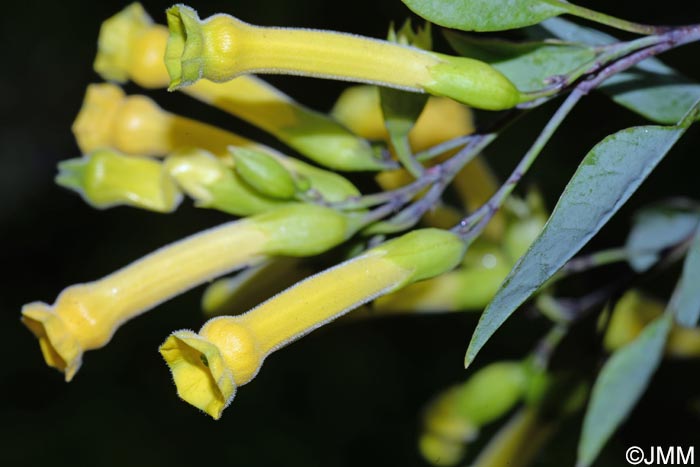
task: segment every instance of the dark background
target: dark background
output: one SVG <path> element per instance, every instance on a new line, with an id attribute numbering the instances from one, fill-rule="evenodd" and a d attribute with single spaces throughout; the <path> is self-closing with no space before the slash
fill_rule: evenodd
<path id="1" fill-rule="evenodd" d="M 65 286 L 98 278 L 164 244 L 226 220 L 226 216 L 186 205 L 170 216 L 123 208 L 97 212 L 83 203 L 79 197 L 53 185 L 57 161 L 79 155 L 70 131 L 87 83 L 100 81 L 92 69 L 99 23 L 128 4 L 120 1 L 82 2 L 71 0 L 62 2 L 6 1 L 1 17 L 2 67 L 0 74 L 0 208 L 1 264 L 0 300 L 2 372 L 0 376 L 0 462 L 4 465 L 201 465 L 208 462 L 245 466 L 289 466 L 424 465 L 415 448 L 421 409 L 433 393 L 468 376 L 462 368 L 463 353 L 478 316 L 473 314 L 377 320 L 327 326 L 269 358 L 258 377 L 240 390 L 233 404 L 217 423 L 179 400 L 157 347 L 173 329 L 198 328 L 203 320 L 198 307 L 200 288 L 163 305 L 122 328 L 106 348 L 86 354 L 83 367 L 70 385 L 63 382 L 61 375 L 45 366 L 33 337 L 18 323 L 21 304 L 38 299 L 51 303 Z M 689 445 L 700 438 L 700 414 L 687 410 L 688 397 L 700 395 L 700 362 L 666 362 L 634 415 L 608 447 L 598 465 L 625 465 L 622 455 L 629 445 Z M 256 1 L 203 1 L 191 4 L 204 16 L 225 11 L 255 24 L 326 28 L 383 38 L 389 21 L 402 22 L 410 13 L 398 0 L 331 2 L 320 0 L 262 0 Z M 594 94 L 574 112 L 534 167 L 535 176 L 526 180 L 544 189 L 550 208 L 585 151 L 608 133 L 643 121 Z M 698 164 L 700 133 L 693 128 L 592 245 L 612 247 L 622 243 L 632 211 L 643 204 L 667 196 L 699 197 Z M 642 2 L 628 1 L 579 3 L 642 22 L 677 24 L 700 21 L 700 4 L 687 1 Z M 547 326 L 542 319 L 520 312 L 485 349 L 476 365 L 524 355 Z M 551 105 L 535 112 L 490 151 L 489 157 L 500 176 L 507 174 L 553 109 Z M 276 76 L 270 80 L 311 107 L 326 111 L 344 85 L 333 82 Z M 163 107 L 263 139 L 261 134 L 180 94 L 152 93 Z M 571 420 L 537 465 L 572 465 L 580 419 Z M 665 55 L 666 62 L 699 80 L 698 44 Z M 595 345 L 572 345 L 570 363 L 598 358 Z M 160 22 L 169 1 L 147 1 L 144 7 Z M 663 296 L 669 286 L 663 278 L 649 290 Z M 576 285 L 585 290 L 588 278 Z"/>

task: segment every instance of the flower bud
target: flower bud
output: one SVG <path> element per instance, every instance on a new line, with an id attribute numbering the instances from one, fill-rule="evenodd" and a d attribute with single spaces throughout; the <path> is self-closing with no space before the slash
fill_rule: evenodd
<path id="1" fill-rule="evenodd" d="M 59 172 L 56 178 L 57 184 L 78 192 L 88 204 L 96 208 L 102 209 L 120 205 L 132 206 L 159 212 L 172 212 L 179 204 L 182 198 L 181 193 L 160 162 L 153 159 L 127 156 L 106 149 L 96 151 L 81 158 L 65 160 L 58 164 Z"/>
<path id="2" fill-rule="evenodd" d="M 264 196 L 242 180 L 233 170 L 218 158 L 203 150 L 184 150 L 175 153 L 165 159 L 164 165 L 166 170 L 184 192 L 193 199 L 198 207 L 214 209 L 238 216 L 246 216 L 266 212 L 285 205 L 289 202 Z"/>
<path id="3" fill-rule="evenodd" d="M 297 151 L 322 165 L 339 170 L 377 170 L 383 168 L 383 162 L 377 157 L 370 145 L 324 114 L 306 108 L 266 82 L 254 76 L 242 76 L 237 79 L 224 83 L 215 83 L 203 80 L 181 90 L 187 94 L 201 101 L 219 108 L 268 132 Z M 134 3 L 103 23 L 98 42 L 98 52 L 94 69 L 107 80 L 121 82 L 131 79 L 141 86 L 148 88 L 159 88 L 168 86 L 169 78 L 164 61 L 168 32 L 166 27 L 154 24 L 139 3 Z"/>
<path id="4" fill-rule="evenodd" d="M 250 149 L 232 147 L 231 150 L 233 157 L 237 174 L 247 183 L 264 196 L 277 199 L 291 199 L 296 193 L 296 187 L 294 179 L 290 173 L 274 158 L 262 152 Z"/>
<path id="5" fill-rule="evenodd" d="M 89 153 L 100 148 L 112 148 L 131 155 L 162 156 L 182 148 L 196 147 L 208 150 L 221 157 L 229 157 L 227 149 L 231 145 L 243 147 L 256 144 L 243 138 L 212 126 L 166 112 L 148 97 L 137 95 L 127 97 L 119 87 L 111 84 L 93 84 L 88 87 L 82 107 L 73 126 L 73 131 L 79 146 L 83 153 Z"/>
<path id="6" fill-rule="evenodd" d="M 456 407 L 458 413 L 478 426 L 487 424 L 499 418 L 511 409 L 523 396 L 527 387 L 527 375 L 523 364 L 519 362 L 497 362 L 489 365 L 476 372 L 460 389 Z"/>

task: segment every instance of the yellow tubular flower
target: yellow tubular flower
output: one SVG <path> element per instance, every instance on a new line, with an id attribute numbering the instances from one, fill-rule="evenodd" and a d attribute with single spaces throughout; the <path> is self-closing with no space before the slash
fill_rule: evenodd
<path id="1" fill-rule="evenodd" d="M 374 248 L 357 257 L 300 282 L 243 315 L 213 318 L 204 325 L 198 333 L 187 330 L 174 332 L 161 346 L 160 351 L 171 370 L 180 398 L 218 419 L 233 399 L 237 387 L 247 383 L 257 374 L 264 360 L 269 354 L 334 319 L 381 295 L 394 291 L 408 284 L 446 272 L 458 264 L 464 254 L 465 246 L 461 239 L 450 232 L 434 229 L 423 229 L 412 232 Z"/>
<path id="2" fill-rule="evenodd" d="M 59 173 L 56 178 L 56 183 L 79 193 L 87 203 L 96 208 L 102 209 L 120 205 L 127 205 L 159 212 L 172 212 L 179 204 L 182 198 L 182 194 L 173 180 L 168 174 L 160 161 L 144 157 L 127 156 L 111 150 L 105 149 L 88 154 L 83 157 L 61 161 L 58 165 Z"/>
<path id="3" fill-rule="evenodd" d="M 229 158 L 227 146 L 259 146 L 246 139 L 212 126 L 166 112 L 148 97 L 137 95 L 127 97 L 119 86 L 109 84 L 95 84 L 88 86 L 81 110 L 73 125 L 73 131 L 82 153 L 88 153 L 101 148 L 109 147 L 131 155 L 163 156 L 182 147 L 196 147 L 208 150 L 220 157 Z"/>
<path id="4" fill-rule="evenodd" d="M 181 90 L 192 97 L 221 109 L 270 133 L 291 147 L 313 160 L 328 167 L 340 170 L 377 170 L 383 167 L 382 162 L 376 158 L 370 145 L 327 116 L 302 106 L 291 98 L 264 81 L 253 76 L 242 76 L 237 79 L 223 83 L 215 83 L 203 80 Z M 98 42 L 98 52 L 94 66 L 95 70 L 106 79 L 123 83 L 130 79 L 145 88 L 163 88 L 168 86 L 170 79 L 163 60 L 168 36 L 168 29 L 164 26 L 155 24 L 140 4 L 134 3 L 103 23 Z"/>
<path id="5" fill-rule="evenodd" d="M 291 205 L 266 214 L 228 223 L 202 232 L 162 248 L 114 273 L 97 281 L 68 287 L 59 295 L 53 306 L 38 301 L 25 305 L 22 310 L 22 321 L 36 336 L 47 364 L 65 373 L 66 380 L 70 381 L 80 366 L 83 352 L 104 346 L 122 323 L 191 288 L 224 274 L 258 262 L 266 256 L 277 255 L 303 256 L 317 254 L 344 241 L 357 227 L 351 219 L 330 209 L 311 205 Z"/>
<path id="6" fill-rule="evenodd" d="M 228 15 L 215 15 L 201 22 L 195 10 L 183 5 L 177 5 L 167 10 L 170 33 L 166 51 L 166 66 L 171 79 L 170 89 L 175 89 L 192 84 L 201 78 L 221 83 L 245 73 L 281 73 L 343 80 L 387 86 L 415 92 L 424 92 L 449 97 L 477 108 L 496 110 L 512 108 L 526 99 L 505 76 L 486 63 L 473 59 L 443 55 L 399 44 L 347 34 L 319 30 L 261 27 L 250 25 Z"/>

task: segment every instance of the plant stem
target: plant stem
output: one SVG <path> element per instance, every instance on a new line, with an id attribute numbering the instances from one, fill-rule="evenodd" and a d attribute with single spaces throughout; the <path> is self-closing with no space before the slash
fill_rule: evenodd
<path id="1" fill-rule="evenodd" d="M 506 198 L 510 195 L 517 184 L 534 162 L 546 144 L 572 109 L 585 94 L 577 88 L 571 93 L 557 110 L 540 134 L 506 181 L 492 197 L 479 209 L 464 219 L 456 226 L 452 230 L 466 240 L 470 240 L 479 235 L 488 222 L 498 210 Z"/>
<path id="2" fill-rule="evenodd" d="M 571 4 L 567 2 L 562 2 L 562 6 L 567 9 L 569 14 L 582 18 L 629 32 L 647 35 L 658 35 L 668 30 L 669 26 L 655 26 L 637 23 L 615 17 L 577 5 Z"/>
<path id="3" fill-rule="evenodd" d="M 403 210 L 387 221 L 370 227 L 368 233 L 391 233 L 407 229 L 416 224 L 420 219 L 439 199 L 446 188 L 459 171 L 476 156 L 496 138 L 496 133 L 472 135 L 468 144 L 457 154 L 448 160 L 427 170 L 426 175 L 431 174 L 437 178 L 426 195 Z"/>
<path id="4" fill-rule="evenodd" d="M 475 136 L 472 134 L 463 136 L 454 138 L 434 146 L 428 149 L 419 152 L 414 155 L 415 159 L 422 162 L 432 159 L 446 152 L 468 144 L 471 139 Z"/>

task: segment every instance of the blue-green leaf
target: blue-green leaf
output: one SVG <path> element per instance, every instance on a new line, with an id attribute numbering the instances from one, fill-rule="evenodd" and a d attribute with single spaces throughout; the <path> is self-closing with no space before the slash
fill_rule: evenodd
<path id="1" fill-rule="evenodd" d="M 680 325 L 690 327 L 697 326 L 700 320 L 700 290 L 697 288 L 700 283 L 700 229 L 696 229 L 693 241 L 684 262 L 683 270 L 679 281 L 674 292 L 670 307 L 675 314 L 677 320 Z"/>
<path id="2" fill-rule="evenodd" d="M 629 265 L 637 272 L 644 272 L 656 263 L 660 254 L 663 250 L 679 244 L 690 237 L 696 230 L 700 221 L 700 213 L 660 206 L 643 210 L 634 217 L 634 223 L 626 242 L 626 249 L 629 253 Z"/>
<path id="3" fill-rule="evenodd" d="M 628 71 L 617 74 L 606 80 L 598 89 L 610 96 L 616 103 L 657 123 L 670 124 L 679 121 L 690 106 L 700 98 L 700 84 L 684 76 L 655 58 L 649 58 Z M 552 18 L 539 25 L 561 40 L 586 43 L 592 45 L 603 45 L 619 42 L 616 38 L 596 30 L 580 26 L 560 18 Z"/>
<path id="4" fill-rule="evenodd" d="M 582 435 L 579 443 L 577 467 L 586 467 L 591 465 L 607 441 L 632 410 L 644 392 L 660 362 L 669 332 L 673 322 L 673 314 L 666 313 L 648 325 L 634 341 L 614 353 L 605 364 L 594 385 L 591 398 L 584 421 Z"/>
<path id="5" fill-rule="evenodd" d="M 585 157 L 565 189 L 542 232 L 514 267 L 481 317 L 467 350 L 465 364 L 469 365 L 479 351 L 498 328 L 510 317 L 513 312 L 551 277 L 596 234 L 628 199 L 682 135 L 698 113 L 700 105 L 695 105 L 677 126 L 645 126 L 629 128 L 610 135 L 594 147 Z"/>
<path id="6" fill-rule="evenodd" d="M 467 31 L 496 31 L 523 27 L 536 24 L 546 19 L 565 13 L 569 10 L 565 2 L 558 0 L 402 0 L 412 11 L 427 20 L 439 25 Z"/>
<path id="7" fill-rule="evenodd" d="M 462 55 L 488 62 L 511 80 L 523 92 L 539 90 L 546 87 L 548 78 L 566 74 L 593 60 L 596 55 L 594 48 L 584 45 L 562 42 L 549 41 L 513 42 L 504 40 L 472 36 L 446 31 L 445 36 L 452 47 Z"/>

